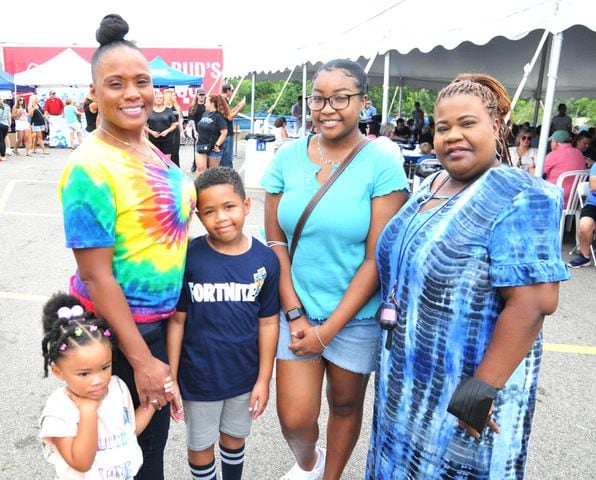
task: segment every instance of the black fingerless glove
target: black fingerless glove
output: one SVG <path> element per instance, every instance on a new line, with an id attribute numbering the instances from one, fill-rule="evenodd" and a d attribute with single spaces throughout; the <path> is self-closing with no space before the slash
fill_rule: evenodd
<path id="1" fill-rule="evenodd" d="M 492 404 L 497 395 L 498 389 L 493 387 L 486 383 L 473 377 L 469 377 L 460 382 L 453 394 L 447 409 L 452 414 L 472 427 L 481 434 L 486 426 L 489 418 L 489 412 Z"/>

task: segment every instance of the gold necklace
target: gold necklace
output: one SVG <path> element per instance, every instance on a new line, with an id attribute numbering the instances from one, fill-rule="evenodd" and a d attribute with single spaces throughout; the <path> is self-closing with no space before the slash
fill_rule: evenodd
<path id="1" fill-rule="evenodd" d="M 134 145 L 129 142 L 120 139 L 113 135 L 105 129 L 102 127 L 98 127 L 98 128 L 110 137 L 119 142 L 135 150 L 143 155 L 144 155 L 153 159 L 154 159 L 152 152 L 150 153 L 145 152 L 141 150 Z"/>
<path id="2" fill-rule="evenodd" d="M 317 136 L 317 145 L 320 157 L 320 163 L 321 167 L 325 164 L 333 166 L 338 165 L 342 163 L 342 161 L 335 161 L 329 160 L 324 157 L 321 145 L 320 138 L 321 138 L 320 134 L 318 135 Z"/>

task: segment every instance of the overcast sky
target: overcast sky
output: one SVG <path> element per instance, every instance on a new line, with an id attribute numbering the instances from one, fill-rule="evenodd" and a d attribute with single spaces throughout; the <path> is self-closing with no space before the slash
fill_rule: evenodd
<path id="1" fill-rule="evenodd" d="M 180 0 L 176 1 L 102 0 L 92 2 L 65 0 L 34 0 L 18 13 L 14 1 L 11 8 L 15 9 L 11 18 L 5 15 L 0 30 L 0 45 L 17 45 L 96 46 L 95 33 L 103 16 L 109 13 L 118 13 L 129 23 L 130 29 L 127 39 L 136 41 L 142 46 L 210 47 L 236 45 L 241 42 L 248 46 L 271 42 L 283 44 L 303 45 L 308 43 L 309 32 L 322 29 L 332 35 L 362 22 L 365 18 L 391 5 L 402 2 L 395 0 L 368 0 L 364 3 L 339 0 L 299 0 L 284 2 L 277 0 L 229 0 L 208 2 L 204 0 Z"/>

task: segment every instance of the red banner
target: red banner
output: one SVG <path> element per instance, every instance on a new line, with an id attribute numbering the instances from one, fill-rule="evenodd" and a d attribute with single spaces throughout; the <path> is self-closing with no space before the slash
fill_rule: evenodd
<path id="1" fill-rule="evenodd" d="M 141 48 L 149 62 L 159 55 L 171 67 L 180 70 L 189 75 L 202 76 L 204 83 L 203 88 L 208 91 L 217 92 L 221 91 L 222 80 L 221 73 L 223 69 L 223 49 L 219 48 Z M 91 47 L 17 47 L 3 46 L 4 56 L 4 67 L 7 72 L 14 74 L 38 66 L 56 56 L 67 48 L 71 48 L 82 57 L 90 62 L 95 49 Z M 195 88 L 175 87 L 179 104 L 183 110 L 187 111 L 194 94 Z"/>

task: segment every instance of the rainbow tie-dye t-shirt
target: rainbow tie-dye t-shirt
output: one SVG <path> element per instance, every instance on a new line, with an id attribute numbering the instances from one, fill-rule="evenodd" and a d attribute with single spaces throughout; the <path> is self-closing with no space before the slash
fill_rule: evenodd
<path id="1" fill-rule="evenodd" d="M 113 274 L 121 287 L 137 323 L 147 323 L 168 317 L 174 311 L 181 289 L 190 220 L 195 207 L 196 197 L 193 184 L 178 167 L 160 153 L 164 163 L 162 167 L 148 164 L 124 151 L 107 144 L 95 135 L 90 135 L 72 155 L 62 175 L 59 186 L 59 195 L 62 203 L 67 248 L 76 249 L 113 247 Z M 71 282 L 71 293 L 90 306 L 90 296 L 77 271 Z"/>

